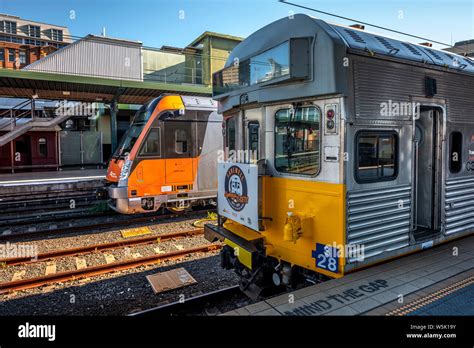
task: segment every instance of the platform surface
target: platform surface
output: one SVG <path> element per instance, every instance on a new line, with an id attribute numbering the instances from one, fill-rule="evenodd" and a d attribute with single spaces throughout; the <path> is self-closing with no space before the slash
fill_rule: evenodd
<path id="1" fill-rule="evenodd" d="M 223 315 L 413 315 L 472 315 L 473 294 L 474 286 L 474 235 L 449 242 L 445 244 L 347 275 L 343 278 L 335 279 L 271 298 L 260 302 L 225 313 Z"/>
<path id="2" fill-rule="evenodd" d="M 75 170 L 52 171 L 38 172 L 32 172 L 9 174 L 0 174 L 0 187 L 31 185 L 53 184 L 58 183 L 77 182 L 82 181 L 101 180 L 105 178 L 106 173 L 106 169 L 86 169 L 82 170 L 79 169 Z"/>

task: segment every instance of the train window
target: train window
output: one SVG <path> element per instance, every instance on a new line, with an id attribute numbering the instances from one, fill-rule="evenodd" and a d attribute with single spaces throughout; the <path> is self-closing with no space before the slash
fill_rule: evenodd
<path id="1" fill-rule="evenodd" d="M 257 121 L 252 121 L 248 123 L 248 148 L 251 152 L 251 157 L 255 159 L 259 159 L 259 122 Z"/>
<path id="2" fill-rule="evenodd" d="M 236 122 L 234 117 L 230 118 L 226 121 L 226 146 L 229 152 L 231 150 L 236 150 Z"/>
<path id="3" fill-rule="evenodd" d="M 320 123 L 321 113 L 320 109 L 314 106 L 308 107 L 301 107 L 294 109 L 284 109 L 277 111 L 276 115 L 275 136 L 275 167 L 278 171 L 296 174 L 309 175 L 316 175 L 320 167 Z"/>
<path id="4" fill-rule="evenodd" d="M 38 143 L 38 150 L 39 154 L 43 157 L 46 157 L 47 155 L 47 143 L 46 138 L 39 138 Z"/>
<path id="5" fill-rule="evenodd" d="M 360 132 L 357 136 L 357 149 L 356 180 L 359 182 L 371 182 L 392 180 L 396 178 L 397 174 L 397 154 L 398 138 L 396 134 L 392 132 Z"/>
<path id="6" fill-rule="evenodd" d="M 161 155 L 160 146 L 160 129 L 158 128 L 152 128 L 149 132 L 146 139 L 143 144 L 140 151 L 140 155 L 143 156 L 159 156 Z"/>
<path id="7" fill-rule="evenodd" d="M 461 171 L 462 165 L 462 133 L 457 131 L 451 133 L 450 142 L 450 158 L 449 165 L 451 173 L 457 173 Z"/>
<path id="8" fill-rule="evenodd" d="M 187 152 L 188 150 L 187 137 L 187 133 L 184 129 L 179 129 L 175 131 L 175 152 L 179 154 L 183 154 Z"/>

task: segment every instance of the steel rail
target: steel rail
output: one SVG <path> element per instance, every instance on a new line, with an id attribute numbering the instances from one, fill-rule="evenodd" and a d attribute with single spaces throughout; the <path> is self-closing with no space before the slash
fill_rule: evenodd
<path id="1" fill-rule="evenodd" d="M 117 221 L 105 221 L 98 223 L 71 226 L 59 227 L 53 229 L 47 228 L 39 230 L 18 232 L 12 232 L 8 234 L 0 234 L 0 240 L 10 240 L 20 237 L 20 238 L 44 235 L 59 234 L 66 234 L 95 229 L 106 229 L 112 227 L 116 227 L 118 222 L 119 222 L 125 226 L 129 226 L 135 224 L 158 221 L 165 221 L 185 217 L 188 215 L 199 214 L 211 211 L 215 211 L 215 209 L 208 209 L 210 208 L 188 212 L 184 214 L 180 213 L 167 213 L 162 215 L 148 214 L 137 216 L 129 216 L 128 214 L 126 219 Z M 53 222 L 57 222 L 72 219 L 80 219 L 104 216 L 125 216 L 111 212 L 106 212 L 104 213 L 98 213 L 84 214 L 71 217 L 66 216 L 62 216 L 58 219 L 54 219 Z"/>
<path id="2" fill-rule="evenodd" d="M 0 259 L 0 264 L 7 266 L 36 263 L 42 261 L 55 259 L 68 256 L 74 256 L 99 251 L 115 249 L 129 246 L 142 245 L 165 241 L 177 238 L 184 238 L 199 235 L 204 233 L 203 229 L 195 229 L 193 230 L 189 230 L 137 238 L 120 240 L 106 243 L 96 244 L 72 248 L 50 251 L 51 252 L 42 253 L 33 258 L 29 257 L 17 257 Z"/>
<path id="3" fill-rule="evenodd" d="M 208 244 L 206 245 L 160 254 L 134 259 L 131 259 L 113 263 L 100 265 L 81 269 L 68 271 L 32 278 L 0 283 L 0 294 L 4 294 L 13 291 L 23 290 L 35 288 L 53 283 L 58 283 L 101 275 L 118 271 L 122 271 L 144 265 L 152 264 L 164 261 L 175 259 L 190 254 L 211 252 L 220 249 L 222 245 L 214 244 Z"/>
<path id="4" fill-rule="evenodd" d="M 154 316 L 164 316 L 177 315 L 179 311 L 184 311 L 188 312 L 192 309 L 204 309 L 201 307 L 209 302 L 221 301 L 219 300 L 228 299 L 229 296 L 240 294 L 244 295 L 241 291 L 239 285 L 235 285 L 220 289 L 219 289 L 203 294 L 187 298 L 183 301 L 178 301 L 162 305 L 148 309 L 139 312 L 131 313 L 127 316 L 151 317 Z"/>

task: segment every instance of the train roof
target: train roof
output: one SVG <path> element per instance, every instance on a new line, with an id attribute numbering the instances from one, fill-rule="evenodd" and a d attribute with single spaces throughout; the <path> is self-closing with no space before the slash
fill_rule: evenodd
<path id="1" fill-rule="evenodd" d="M 466 73 L 474 74 L 474 60 L 458 54 L 440 50 L 374 33 L 369 32 L 351 27 L 330 23 L 317 18 L 302 14 L 296 14 L 292 19 L 284 18 L 271 23 L 252 34 L 245 40 L 234 48 L 226 63 L 226 67 L 232 65 L 235 58 L 244 59 L 251 55 L 272 47 L 291 38 L 313 36 L 322 30 L 336 41 L 342 42 L 348 50 L 352 50 L 356 53 L 379 57 L 394 58 L 440 68 L 447 68 Z"/>
<path id="2" fill-rule="evenodd" d="M 344 41 L 347 47 L 368 52 L 422 63 L 449 68 L 474 74 L 474 60 L 464 56 L 457 54 L 435 49 L 425 46 L 395 39 L 382 35 L 368 32 L 367 31 L 345 26 L 327 23 Z"/>

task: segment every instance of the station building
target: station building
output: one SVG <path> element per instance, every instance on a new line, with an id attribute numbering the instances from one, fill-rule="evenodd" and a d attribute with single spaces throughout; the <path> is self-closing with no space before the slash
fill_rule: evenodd
<path id="1" fill-rule="evenodd" d="M 455 53 L 468 56 L 469 57 L 474 57 L 474 39 L 469 39 L 471 40 L 467 40 L 456 42 L 454 46 L 449 48 L 444 49 L 444 50 Z"/>
<path id="2" fill-rule="evenodd" d="M 69 44 L 71 41 L 68 28 L 61 26 L 23 19 L 19 17 L 5 14 L 0 14 L 0 68 L 20 69 L 31 63 L 36 61 Z"/>
<path id="3" fill-rule="evenodd" d="M 168 46 L 157 48 L 144 47 L 141 42 L 91 35 L 75 41 L 40 59 L 25 66 L 16 73 L 11 70 L 0 71 L 0 96 L 11 98 L 0 101 L 0 171 L 37 170 L 48 168 L 87 167 L 104 165 L 109 158 L 121 137 L 128 128 L 133 116 L 142 104 L 163 93 L 173 93 L 211 97 L 212 74 L 223 67 L 229 54 L 243 38 L 211 32 L 205 32 L 184 48 Z M 25 104 L 17 107 L 13 101 Z"/>

